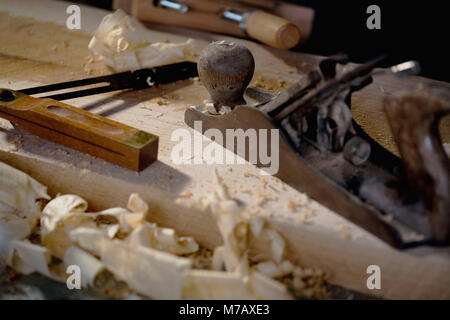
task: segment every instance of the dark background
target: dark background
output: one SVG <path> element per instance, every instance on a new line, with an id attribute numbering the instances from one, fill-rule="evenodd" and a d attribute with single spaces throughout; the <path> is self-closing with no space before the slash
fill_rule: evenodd
<path id="1" fill-rule="evenodd" d="M 380 54 L 388 54 L 389 59 L 385 62 L 385 66 L 413 59 L 420 61 L 422 68 L 422 75 L 432 78 L 449 81 L 449 32 L 450 10 L 447 6 L 448 2 L 431 0 L 423 1 L 389 0 L 380 1 L 374 0 L 347 0 L 343 1 L 333 0 L 293 0 L 289 2 L 306 5 L 316 9 L 316 16 L 311 37 L 308 43 L 302 48 L 296 49 L 308 52 L 327 55 L 339 52 L 344 52 L 350 55 L 354 62 L 364 62 Z M 369 16 L 366 12 L 367 8 L 371 3 L 379 6 L 381 10 L 381 30 L 369 30 L 366 26 L 366 21 Z"/>
<path id="2" fill-rule="evenodd" d="M 387 54 L 388 58 L 382 66 L 387 66 L 413 59 L 420 61 L 422 68 L 421 75 L 439 80 L 450 81 L 449 66 L 449 33 L 450 9 L 447 9 L 446 1 L 440 0 L 415 1 L 401 0 L 286 0 L 284 1 L 314 8 L 316 12 L 312 34 L 307 44 L 299 46 L 293 50 L 323 55 L 328 55 L 341 52 L 349 54 L 353 62 L 364 62 L 381 54 Z M 369 16 L 366 12 L 368 5 L 377 4 L 381 9 L 381 30 L 369 30 L 366 26 L 366 21 Z M 79 0 L 81 2 L 105 8 L 111 10 L 111 0 Z"/>

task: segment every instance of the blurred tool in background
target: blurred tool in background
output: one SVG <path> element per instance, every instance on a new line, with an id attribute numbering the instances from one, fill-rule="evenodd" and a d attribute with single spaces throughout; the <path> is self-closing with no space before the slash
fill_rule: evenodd
<path id="1" fill-rule="evenodd" d="M 222 0 L 113 0 L 113 9 L 121 9 L 143 21 L 199 29 L 212 32 L 251 38 L 276 48 L 285 49 L 291 49 L 301 42 L 305 42 L 309 35 L 311 30 L 314 12 L 312 9 L 282 2 L 275 0 L 242 0 L 236 1 Z"/>
<path id="2" fill-rule="evenodd" d="M 291 50 L 326 56 L 338 53 L 346 53 L 353 62 L 362 63 L 376 56 L 386 53 L 388 57 L 381 67 L 386 67 L 408 60 L 416 60 L 420 62 L 422 76 L 441 80 L 450 81 L 450 74 L 448 70 L 448 62 L 449 51 L 443 36 L 447 31 L 448 12 L 445 1 L 435 0 L 430 0 L 426 2 L 401 0 L 394 1 L 384 0 L 348 0 L 344 1 L 328 0 L 243 0 L 238 5 L 260 9 L 288 20 L 297 26 L 300 31 L 300 43 Z M 381 29 L 370 30 L 365 26 L 368 17 L 367 8 L 371 5 L 378 5 L 381 10 Z M 113 0 L 71 0 L 75 2 L 83 3 L 111 10 L 113 6 Z M 237 22 L 224 21 L 228 23 L 226 33 L 233 30 L 245 36 Z M 190 2 L 212 2 L 205 0 L 190 0 Z M 167 10 L 158 18 L 165 20 Z M 236 5 L 237 1 L 221 0 Z M 188 18 L 179 14 L 179 19 Z M 120 0 L 124 2 L 130 2 L 133 0 Z M 196 20 L 203 20 L 202 15 Z M 205 19 L 204 24 L 209 25 Z"/>

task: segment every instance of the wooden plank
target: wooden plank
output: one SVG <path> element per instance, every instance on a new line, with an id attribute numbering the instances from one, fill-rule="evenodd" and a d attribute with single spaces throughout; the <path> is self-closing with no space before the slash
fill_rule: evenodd
<path id="1" fill-rule="evenodd" d="M 450 251 L 446 248 L 423 248 L 412 250 L 398 251 L 374 238 L 362 238 L 358 239 L 346 238 L 319 225 L 302 223 L 292 220 L 268 217 L 268 221 L 287 241 L 287 257 L 300 265 L 319 267 L 331 275 L 329 282 L 362 292 L 381 297 L 393 299 L 450 299 Z M 209 213 L 198 207 L 181 202 L 176 203 L 178 197 L 149 186 L 131 183 L 94 173 L 82 174 L 77 169 L 0 151 L 0 160 L 21 170 L 48 186 L 51 195 L 58 193 L 72 193 L 80 195 L 87 200 L 90 206 L 89 210 L 100 210 L 114 206 L 124 206 L 130 193 L 137 192 L 150 204 L 149 219 L 161 225 L 174 228 L 182 235 L 192 236 L 203 245 L 213 248 L 221 244 L 221 237 L 213 218 Z M 369 290 L 366 283 L 368 276 L 366 270 L 369 265 L 378 265 L 381 270 L 381 290 Z M 260 252 L 267 252 L 264 243 L 256 243 L 254 248 Z"/>

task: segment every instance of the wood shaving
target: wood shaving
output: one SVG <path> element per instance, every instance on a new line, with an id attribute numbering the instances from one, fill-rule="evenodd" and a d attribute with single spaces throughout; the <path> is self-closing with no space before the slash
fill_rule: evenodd
<path id="1" fill-rule="evenodd" d="M 249 277 L 253 296 L 276 299 L 281 298 L 286 299 L 290 297 L 283 282 L 292 290 L 292 283 L 295 278 L 297 296 L 308 297 L 322 297 L 326 291 L 323 279 L 320 281 L 310 280 L 309 270 L 304 275 L 302 268 L 294 266 L 289 260 L 283 260 L 285 251 L 285 242 L 281 235 L 267 224 L 262 217 L 255 217 L 247 212 L 247 208 L 232 201 L 222 180 L 215 169 L 214 174 L 217 189 L 212 200 L 211 207 L 224 240 L 224 246 L 216 248 L 213 258 L 213 267 L 217 270 L 225 269 L 229 272 L 239 273 L 243 277 Z M 267 261 L 255 268 L 249 268 L 248 251 L 253 238 L 259 238 L 269 242 L 272 261 Z M 301 289 L 300 281 L 309 280 Z M 271 277 L 278 278 L 279 281 L 272 280 Z M 256 293 L 257 289 L 262 289 L 261 293 Z M 292 280 L 286 282 L 284 278 Z M 293 275 L 297 269 L 296 277 Z M 270 290 L 264 291 L 268 286 Z M 267 271 L 272 268 L 272 272 Z M 316 271 L 312 271 L 314 275 Z M 300 275 L 299 270 L 302 270 Z"/>
<path id="2" fill-rule="evenodd" d="M 192 197 L 193 193 L 187 190 L 185 191 L 184 191 L 181 193 L 180 194 L 181 197 L 189 198 Z"/>
<path id="3" fill-rule="evenodd" d="M 303 209 L 296 217 L 296 221 L 301 223 L 310 222 L 311 222 L 312 218 L 314 215 L 314 211 L 311 209 Z"/>
<path id="4" fill-rule="evenodd" d="M 300 206 L 300 202 L 298 200 L 294 201 L 290 200 L 287 205 L 287 207 L 291 212 L 295 212 L 297 208 L 298 207 Z"/>
<path id="5" fill-rule="evenodd" d="M 131 247 L 136 247 L 140 246 L 152 248 L 178 255 L 190 254 L 198 251 L 199 247 L 198 245 L 192 237 L 179 237 L 174 229 L 157 227 L 159 226 L 146 222 L 131 233 L 127 239 Z"/>
<path id="6" fill-rule="evenodd" d="M 126 13 L 119 9 L 113 13 L 105 16 L 91 40 L 89 44 L 89 50 L 106 64 L 116 71 L 125 71 L 164 65 L 188 59 L 193 59 L 193 40 L 190 39 L 182 43 L 166 43 L 162 42 L 150 43 L 147 38 L 145 28 L 141 23 L 127 15 Z"/>
<path id="7" fill-rule="evenodd" d="M 195 269 L 210 270 L 214 269 L 213 264 L 213 255 L 214 255 L 213 251 L 205 247 L 200 246 L 198 250 L 192 253 L 182 255 L 183 257 L 188 258 L 192 261 L 192 268 Z"/>
<path id="8" fill-rule="evenodd" d="M 349 225 L 345 223 L 342 222 L 337 225 L 337 230 L 339 233 L 341 237 L 341 238 L 346 239 L 351 239 L 351 234 Z"/>
<path id="9" fill-rule="evenodd" d="M 246 169 L 243 174 L 244 177 L 250 177 L 252 175 L 249 169 Z"/>
<path id="10" fill-rule="evenodd" d="M 265 188 L 267 187 L 268 183 L 267 179 L 264 179 L 264 178 L 260 180 L 262 187 Z"/>
<path id="11" fill-rule="evenodd" d="M 105 270 L 105 265 L 96 258 L 85 251 L 77 247 L 72 246 L 65 252 L 64 261 L 67 266 L 76 265 L 80 267 L 81 280 L 81 284 L 82 288 L 88 288 L 89 286 L 93 287 L 95 282 L 98 275 Z"/>
<path id="12" fill-rule="evenodd" d="M 47 193 L 47 188 L 34 179 L 24 173 L 13 168 L 1 162 L 0 163 L 0 203 L 2 203 L 18 210 L 19 214 L 23 216 L 28 217 L 41 214 L 40 213 L 36 204 L 36 200 L 41 199 L 51 199 Z"/>
<path id="13" fill-rule="evenodd" d="M 239 191 L 242 193 L 252 194 L 252 191 L 250 189 L 246 188 L 241 188 Z"/>
<path id="14" fill-rule="evenodd" d="M 259 191 L 257 191 L 253 194 L 257 196 L 256 197 L 255 205 L 257 206 L 261 206 L 265 205 L 268 201 L 276 201 L 278 200 L 278 196 L 275 195 L 265 194 Z"/>
<path id="15" fill-rule="evenodd" d="M 285 242 L 282 236 L 265 221 L 240 202 L 232 198 L 222 178 L 214 170 L 215 188 L 214 193 L 205 198 L 202 203 L 192 199 L 182 198 L 178 200 L 191 201 L 192 205 L 203 206 L 215 218 L 223 240 L 223 245 L 212 251 L 198 245 L 192 237 L 178 236 L 174 229 L 161 227 L 148 221 L 151 217 L 150 206 L 137 194 L 130 195 L 126 208 L 112 208 L 95 213 L 87 212 L 88 205 L 85 200 L 75 195 L 60 195 L 46 204 L 37 218 L 41 219 L 40 226 L 14 214 L 7 226 L 16 226 L 14 235 L 8 238 L 9 250 L 6 262 L 16 271 L 26 274 L 37 272 L 58 281 L 66 281 L 65 266 L 78 265 L 82 270 L 82 286 L 99 289 L 112 296 L 124 298 L 133 292 L 156 299 L 292 299 L 293 287 L 305 297 L 319 297 L 325 286 L 316 270 L 299 268 L 284 258 Z M 253 266 L 249 256 L 251 242 L 257 239 L 267 241 L 271 260 L 257 262 Z M 15 178 L 32 181 L 28 176 L 19 174 Z M 30 199 L 40 198 L 31 191 Z M 43 186 L 35 185 L 35 189 L 43 191 Z M 20 201 L 11 203 L 21 208 Z M 0 215 L 0 228 L 3 223 Z"/>
<path id="16" fill-rule="evenodd" d="M 79 212 L 86 212 L 88 205 L 86 201 L 80 197 L 75 195 L 64 195 L 56 198 L 51 201 L 47 204 L 43 210 L 41 218 L 41 232 L 44 237 L 48 234 L 55 230 L 56 226 L 70 215 Z"/>
<path id="17" fill-rule="evenodd" d="M 272 180 L 277 187 L 282 191 L 285 191 L 286 190 L 285 183 L 278 178 L 277 177 L 273 177 Z"/>
<path id="18" fill-rule="evenodd" d="M 49 269 L 49 265 L 51 261 L 51 255 L 48 249 L 44 247 L 37 245 L 33 244 L 27 240 L 12 240 L 9 245 L 9 249 L 10 251 L 8 255 L 7 262 L 8 265 L 17 271 L 23 274 L 30 274 L 36 271 L 48 277 L 52 277 Z"/>
<path id="19" fill-rule="evenodd" d="M 20 240 L 24 239 L 28 237 L 32 234 L 32 230 L 34 229 L 38 222 L 39 217 L 20 217 L 12 212 L 0 212 L 0 260 L 5 260 L 7 254 L 9 250 L 9 243 L 13 240 Z"/>
<path id="20" fill-rule="evenodd" d="M 156 104 L 157 104 L 161 106 L 162 105 L 167 105 L 169 104 L 168 100 L 162 98 L 158 98 L 155 100 Z"/>
<path id="21" fill-rule="evenodd" d="M 100 259 L 105 265 L 110 270 L 120 279 L 126 282 L 132 289 L 141 294 L 157 299 L 180 299 L 184 282 L 187 272 L 191 267 L 191 260 L 185 258 L 177 257 L 169 253 L 141 246 L 137 247 L 133 247 L 119 240 L 108 241 L 104 240 L 101 245 Z"/>

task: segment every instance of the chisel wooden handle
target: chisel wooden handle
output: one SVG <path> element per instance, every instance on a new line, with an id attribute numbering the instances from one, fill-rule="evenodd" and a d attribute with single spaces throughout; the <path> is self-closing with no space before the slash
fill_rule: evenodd
<path id="1" fill-rule="evenodd" d="M 257 11 L 253 11 L 246 14 L 246 21 L 245 23 L 246 31 L 250 37 L 276 48 L 285 49 L 290 49 L 297 45 L 300 41 L 300 30 L 294 24 L 283 18 L 259 10 Z"/>
<path id="2" fill-rule="evenodd" d="M 254 10 L 250 7 L 241 4 L 237 5 L 229 4 L 222 1 L 200 0 L 182 0 L 181 2 L 189 6 L 190 9 L 202 12 L 207 12 L 220 15 L 225 10 L 234 10 L 240 12 L 247 12 L 243 14 L 244 19 L 243 24 L 244 29 L 248 36 L 273 47 L 284 49 L 290 49 L 299 43 L 301 36 L 299 28 L 291 22 L 286 19 L 276 15 L 259 10 Z M 275 3 L 271 2 L 273 8 L 275 8 Z M 264 3 L 268 6 L 269 2 Z M 264 4 L 259 2 L 259 4 Z"/>
<path id="3" fill-rule="evenodd" d="M 290 49 L 299 43 L 301 36 L 300 31 L 297 26 L 285 19 L 269 13 L 258 10 L 252 11 L 250 7 L 239 5 L 233 5 L 225 4 L 220 1 L 193 0 L 177 1 L 189 6 L 190 10 L 186 13 L 182 13 L 159 7 L 155 5 L 153 1 L 141 0 L 133 1 L 119 0 L 115 0 L 113 5 L 115 9 L 121 9 L 136 16 L 140 20 L 170 25 L 189 27 L 214 32 L 234 35 L 236 36 L 253 38 L 273 47 L 284 49 Z M 242 23 L 228 20 L 223 18 L 222 13 L 226 10 L 230 10 L 241 12 L 244 19 Z"/>
<path id="4" fill-rule="evenodd" d="M 158 137 L 154 135 L 69 105 L 50 99 L 35 98 L 16 91 L 5 89 L 0 89 L 0 117 L 4 118 L 19 125 L 24 129 L 33 134 L 91 155 L 136 171 L 141 171 L 157 159 L 158 143 Z"/>

